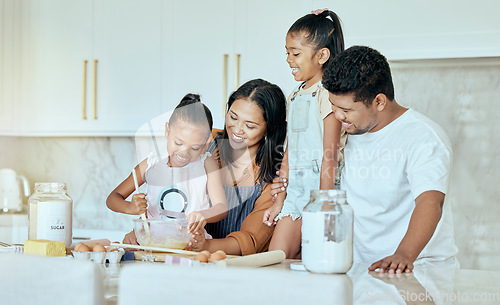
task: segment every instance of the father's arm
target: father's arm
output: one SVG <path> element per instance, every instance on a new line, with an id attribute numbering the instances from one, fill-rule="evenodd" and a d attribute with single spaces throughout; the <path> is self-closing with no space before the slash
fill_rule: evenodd
<path id="1" fill-rule="evenodd" d="M 407 232 L 398 247 L 394 254 L 376 262 L 368 268 L 371 272 L 379 267 L 380 273 L 386 270 L 390 273 L 412 272 L 413 268 L 413 263 L 431 238 L 441 217 L 445 195 L 438 191 L 426 191 L 419 195 L 415 200 L 415 208 L 411 216 Z"/>

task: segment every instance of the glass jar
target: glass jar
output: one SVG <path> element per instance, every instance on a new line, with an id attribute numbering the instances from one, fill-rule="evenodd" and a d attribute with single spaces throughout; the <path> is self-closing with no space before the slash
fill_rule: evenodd
<path id="1" fill-rule="evenodd" d="M 347 203 L 345 190 L 311 190 L 310 200 L 303 210 L 302 223 L 302 261 L 307 270 L 316 273 L 346 273 L 352 265 L 353 211 L 351 207 Z"/>
<path id="2" fill-rule="evenodd" d="M 67 248 L 72 244 L 72 199 L 67 195 L 65 183 L 35 183 L 35 188 L 34 192 L 28 201 L 28 216 L 29 220 L 28 235 L 28 239 L 43 239 L 57 241 L 65 241 Z"/>

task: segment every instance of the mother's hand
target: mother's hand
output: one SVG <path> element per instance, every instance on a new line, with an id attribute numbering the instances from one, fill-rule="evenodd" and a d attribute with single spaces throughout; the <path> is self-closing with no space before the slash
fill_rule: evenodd
<path id="1" fill-rule="evenodd" d="M 272 201 L 274 202 L 278 194 L 282 192 L 285 192 L 288 185 L 288 183 L 287 178 L 284 178 L 284 175 L 280 176 L 280 171 L 275 172 L 278 176 L 274 178 L 272 183 L 270 192 L 272 197 Z"/>
<path id="2" fill-rule="evenodd" d="M 191 235 L 191 239 L 188 243 L 186 247 L 186 250 L 199 252 L 203 250 L 206 250 L 206 243 L 205 234 L 203 230 L 204 229 L 202 229 Z"/>

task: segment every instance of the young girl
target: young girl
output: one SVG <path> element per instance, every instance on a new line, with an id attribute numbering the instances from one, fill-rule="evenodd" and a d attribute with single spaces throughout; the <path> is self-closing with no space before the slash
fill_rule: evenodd
<path id="1" fill-rule="evenodd" d="M 165 125 L 165 134 L 167 141 L 167 156 L 158 156 L 151 154 L 135 168 L 139 185 L 147 182 L 147 194 L 133 194 L 131 202 L 125 200 L 135 189 L 132 174 L 112 191 L 105 202 L 112 211 L 139 216 L 147 211 L 147 218 L 158 219 L 164 217 L 182 217 L 187 214 L 188 227 L 191 232 L 202 230 L 206 223 L 216 222 L 226 217 L 227 213 L 227 203 L 218 170 L 218 164 L 208 153 L 204 153 L 208 138 L 211 134 L 212 118 L 210 111 L 200 100 L 198 95 L 188 93 L 174 110 L 169 120 Z"/>
<path id="2" fill-rule="evenodd" d="M 292 25 L 287 34 L 286 41 L 287 60 L 294 78 L 302 83 L 291 93 L 288 99 L 288 117 L 287 146 L 280 172 L 280 176 L 288 180 L 289 184 L 286 192 L 279 193 L 272 207 L 266 211 L 263 221 L 270 226 L 278 220 L 270 245 L 269 250 L 275 250 L 280 249 L 285 251 L 287 258 L 295 258 L 300 254 L 301 242 L 301 220 L 302 210 L 309 200 L 310 190 L 318 189 L 333 189 L 335 185 L 339 148 L 345 144 L 345 135 L 341 144 L 341 124 L 334 116 L 329 99 L 328 91 L 324 89 L 321 83 L 324 68 L 328 65 L 329 60 L 344 49 L 344 44 L 342 31 L 338 17 L 334 12 L 327 10 L 318 10 L 299 19 Z"/>

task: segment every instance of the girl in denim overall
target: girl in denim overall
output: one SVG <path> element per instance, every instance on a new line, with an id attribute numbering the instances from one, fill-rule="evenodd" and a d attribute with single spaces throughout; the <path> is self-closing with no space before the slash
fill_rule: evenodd
<path id="1" fill-rule="evenodd" d="M 324 89 L 321 83 L 324 68 L 328 65 L 329 59 L 344 50 L 343 36 L 339 19 L 334 12 L 327 10 L 318 10 L 299 19 L 291 26 L 286 37 L 287 62 L 292 70 L 292 74 L 296 80 L 301 82 L 288 98 L 288 115 L 287 146 L 280 170 L 280 177 L 288 179 L 289 183 L 286 192 L 279 193 L 272 207 L 268 209 L 264 215 L 263 222 L 269 225 L 277 224 L 268 250 L 283 250 L 288 258 L 296 258 L 300 256 L 301 240 L 302 210 L 309 200 L 310 190 L 321 189 L 334 189 L 338 164 L 339 148 L 345 144 L 346 135 L 341 136 L 341 124 L 334 116 L 329 99 L 328 91 Z"/>

